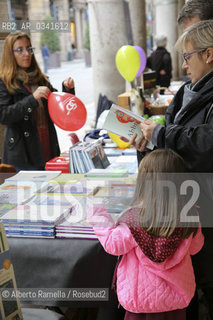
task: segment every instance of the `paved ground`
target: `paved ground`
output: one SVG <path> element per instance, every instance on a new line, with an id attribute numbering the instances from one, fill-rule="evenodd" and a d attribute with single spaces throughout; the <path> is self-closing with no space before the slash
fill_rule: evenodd
<path id="1" fill-rule="evenodd" d="M 85 104 L 87 111 L 87 122 L 83 128 L 75 132 L 81 140 L 87 131 L 91 129 L 91 125 L 95 117 L 96 111 L 96 107 L 94 103 L 93 92 L 93 87 L 92 68 L 85 67 L 84 59 L 75 59 L 67 62 L 62 62 L 61 68 L 53 69 L 48 69 L 48 74 L 51 83 L 58 91 L 62 91 L 62 81 L 69 76 L 70 76 L 74 79 L 75 83 L 76 96 Z M 71 144 L 68 136 L 69 132 L 56 127 L 58 135 L 60 147 L 62 151 L 68 150 Z"/>

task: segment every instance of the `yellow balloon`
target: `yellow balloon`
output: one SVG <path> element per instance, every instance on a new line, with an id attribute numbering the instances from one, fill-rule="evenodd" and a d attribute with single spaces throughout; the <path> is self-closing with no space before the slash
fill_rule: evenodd
<path id="1" fill-rule="evenodd" d="M 119 148 L 124 149 L 130 147 L 130 146 L 129 142 L 125 142 L 120 139 L 118 135 L 114 134 L 115 133 L 108 132 L 108 134 L 112 141 L 116 143 Z"/>
<path id="2" fill-rule="evenodd" d="M 126 80 L 130 82 L 133 81 L 138 72 L 141 63 L 140 60 L 140 56 L 137 50 L 133 46 L 129 45 L 124 45 L 126 46 L 123 46 L 117 51 L 115 60 L 117 69 L 123 77 Z"/>

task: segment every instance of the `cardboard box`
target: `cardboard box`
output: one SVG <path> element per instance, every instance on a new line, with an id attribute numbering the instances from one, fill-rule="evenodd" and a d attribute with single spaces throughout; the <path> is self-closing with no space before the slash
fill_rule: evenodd
<path id="1" fill-rule="evenodd" d="M 69 173 L 69 157 L 63 157 L 59 156 L 61 157 L 56 157 L 52 159 L 47 162 L 46 163 L 45 170 L 48 171 L 52 171 L 59 170 L 63 173 Z"/>
<path id="2" fill-rule="evenodd" d="M 131 93 L 129 92 L 125 92 L 121 94 L 120 94 L 117 99 L 117 104 L 122 107 L 130 110 L 131 108 L 131 104 L 130 97 Z"/>

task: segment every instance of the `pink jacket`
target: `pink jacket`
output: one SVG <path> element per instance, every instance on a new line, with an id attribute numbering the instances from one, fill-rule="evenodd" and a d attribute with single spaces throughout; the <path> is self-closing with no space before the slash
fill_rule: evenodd
<path id="1" fill-rule="evenodd" d="M 117 290 L 118 300 L 125 310 L 135 313 L 145 313 L 170 311 L 187 307 L 195 292 L 195 278 L 190 255 L 196 254 L 202 247 L 204 242 L 204 238 L 200 228 L 195 237 L 190 236 L 189 238 L 182 240 L 176 252 L 161 263 L 157 263 L 150 260 L 142 251 L 134 239 L 128 226 L 124 223 L 116 224 L 103 206 L 99 205 L 88 210 L 87 217 L 90 223 L 93 225 L 94 231 L 106 252 L 113 255 L 123 255 L 117 270 Z"/>

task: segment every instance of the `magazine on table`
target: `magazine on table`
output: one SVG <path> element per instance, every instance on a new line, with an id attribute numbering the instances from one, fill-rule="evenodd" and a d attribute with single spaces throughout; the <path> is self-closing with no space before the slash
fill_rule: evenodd
<path id="1" fill-rule="evenodd" d="M 61 171 L 29 171 L 21 170 L 15 175 L 11 177 L 6 179 L 6 181 L 34 181 L 32 182 L 39 181 L 41 182 L 48 181 L 55 178 L 60 174 L 61 174 Z"/>
<path id="2" fill-rule="evenodd" d="M 23 205 L 19 205 L 10 210 L 1 216 L 1 220 L 6 224 L 43 224 L 49 224 L 54 226 L 69 217 L 70 213 L 72 209 L 72 205 L 68 206 L 55 205 L 51 206 L 52 205 L 46 205 L 27 204 Z"/>

